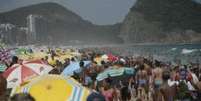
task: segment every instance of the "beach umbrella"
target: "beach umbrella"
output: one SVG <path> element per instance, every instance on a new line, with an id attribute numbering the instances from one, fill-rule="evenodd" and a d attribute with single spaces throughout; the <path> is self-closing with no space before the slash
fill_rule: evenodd
<path id="1" fill-rule="evenodd" d="M 68 58 L 71 59 L 73 56 L 69 54 L 65 54 L 60 56 L 63 60 L 64 59 Z"/>
<path id="2" fill-rule="evenodd" d="M 19 55 L 21 54 L 25 54 L 27 51 L 27 49 L 23 48 L 19 48 L 17 49 L 16 49 L 15 53 Z"/>
<path id="3" fill-rule="evenodd" d="M 115 56 L 111 54 L 106 55 L 108 56 L 108 60 L 113 62 L 118 60 L 118 57 Z"/>
<path id="4" fill-rule="evenodd" d="M 44 52 L 37 52 L 33 53 L 32 57 L 33 55 L 33 59 L 37 60 L 36 59 L 46 58 L 44 57 L 49 55 L 48 54 Z"/>
<path id="5" fill-rule="evenodd" d="M 33 60 L 33 56 L 32 55 L 20 54 L 22 55 L 17 55 L 18 58 L 24 60 L 30 60 L 28 61 Z"/>
<path id="6" fill-rule="evenodd" d="M 0 50 L 0 57 L 1 61 L 6 61 L 10 60 L 11 56 L 12 57 L 10 53 L 11 50 L 7 49 L 3 49 L 5 50 Z"/>
<path id="7" fill-rule="evenodd" d="M 0 64 L 0 72 L 4 72 L 6 70 L 7 66 L 4 64 Z"/>
<path id="8" fill-rule="evenodd" d="M 16 87 L 12 90 L 11 95 L 12 97 L 14 94 L 21 93 L 28 93 L 35 98 L 36 101 L 86 101 L 88 96 L 89 94 L 90 96 L 90 90 L 84 87 L 71 77 L 66 77 L 59 75 L 42 75 L 44 76 L 39 76 L 35 78 L 34 78 L 23 85 Z"/>
<path id="9" fill-rule="evenodd" d="M 66 58 L 71 59 L 72 57 L 74 57 L 68 54 L 62 54 L 64 55 L 60 55 L 54 58 L 56 58 L 56 59 L 63 63 L 65 62 L 65 59 L 68 59 Z"/>
<path id="10" fill-rule="evenodd" d="M 65 68 L 61 74 L 67 76 L 72 76 L 73 75 L 75 71 L 79 70 L 81 67 L 80 66 L 80 62 L 71 62 L 70 65 L 69 65 Z M 91 63 L 91 61 L 83 61 L 84 63 L 84 67 L 85 67 Z"/>
<path id="11" fill-rule="evenodd" d="M 128 75 L 134 75 L 135 70 L 132 68 L 124 67 L 120 67 L 122 68 L 109 68 L 102 72 L 103 73 L 98 74 L 97 78 L 95 78 L 99 81 L 101 81 L 107 78 L 112 77 L 116 77 Z"/>
<path id="12" fill-rule="evenodd" d="M 57 65 L 56 64 L 56 59 L 53 60 L 51 57 L 48 57 L 48 63 L 53 66 Z"/>
<path id="13" fill-rule="evenodd" d="M 48 72 L 52 70 L 53 68 L 51 66 L 47 65 L 41 61 L 39 60 L 35 60 L 37 61 L 25 61 L 21 64 L 16 64 L 9 68 L 5 71 L 4 71 L 3 75 L 6 79 L 7 77 L 8 87 L 8 88 L 12 88 L 17 85 L 18 85 L 31 78 L 39 75 L 48 74 Z"/>
<path id="14" fill-rule="evenodd" d="M 13 51 L 14 55 L 16 55 L 19 59 L 28 60 L 33 60 L 34 58 L 33 54 L 28 52 L 25 48 L 18 48 L 20 49 L 16 49 L 14 53 Z"/>

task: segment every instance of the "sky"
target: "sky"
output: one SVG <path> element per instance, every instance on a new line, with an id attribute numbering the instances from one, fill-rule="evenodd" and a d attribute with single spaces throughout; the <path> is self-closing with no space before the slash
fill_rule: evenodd
<path id="1" fill-rule="evenodd" d="M 133 6 L 136 1 L 137 0 L 0 0 L 0 12 L 3 12 L 11 10 L 17 8 L 33 4 L 35 4 L 43 2 L 55 2 L 61 4 L 70 10 L 71 10 L 82 17 L 82 18 L 91 22 L 95 24 L 102 25 L 114 24 L 119 22 L 123 21 L 123 20 L 129 11 L 129 9 Z"/>
<path id="2" fill-rule="evenodd" d="M 95 24 L 102 25 L 114 24 L 119 22 L 123 21 L 123 20 L 129 11 L 130 8 L 135 4 L 136 0 L 0 0 L 0 12 L 8 11 L 13 9 L 28 5 L 35 4 L 43 2 L 55 2 L 61 4 L 70 10 L 71 10 L 82 17 L 82 18 L 91 22 Z M 197 1 L 201 3 L 201 0 L 194 0 Z"/>

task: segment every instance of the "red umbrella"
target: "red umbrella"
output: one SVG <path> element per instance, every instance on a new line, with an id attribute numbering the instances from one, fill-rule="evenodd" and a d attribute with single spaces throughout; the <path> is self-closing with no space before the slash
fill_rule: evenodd
<path id="1" fill-rule="evenodd" d="M 113 62 L 118 60 L 118 57 L 115 56 L 111 54 L 106 55 L 108 56 L 108 60 Z"/>
<path id="2" fill-rule="evenodd" d="M 34 61 L 24 61 L 20 64 L 16 64 L 11 67 L 4 72 L 3 75 L 6 79 L 7 77 L 8 87 L 9 88 L 13 88 L 13 87 L 22 83 L 29 79 L 39 75 L 48 74 L 48 72 L 52 70 L 53 68 L 50 66 L 46 64 L 42 61 L 38 60 Z"/>

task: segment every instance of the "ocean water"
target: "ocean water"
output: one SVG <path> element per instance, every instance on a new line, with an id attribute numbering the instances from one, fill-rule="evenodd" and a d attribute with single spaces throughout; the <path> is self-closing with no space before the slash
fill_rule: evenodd
<path id="1" fill-rule="evenodd" d="M 194 63 L 201 63 L 201 43 L 199 44 L 169 44 L 164 45 L 160 44 L 151 44 L 153 45 L 147 44 L 137 44 L 131 45 L 132 44 L 117 45 L 111 45 L 95 46 L 87 46 L 83 48 L 89 47 L 93 47 L 96 52 L 110 53 L 119 55 L 124 56 L 133 56 L 135 57 L 140 56 L 147 57 L 151 57 L 154 59 L 155 59 L 166 62 L 176 62 L 180 61 L 183 64 L 187 64 L 191 62 Z"/>
<path id="2" fill-rule="evenodd" d="M 113 45 L 82 45 L 74 46 L 76 45 L 70 46 L 57 46 L 58 49 L 58 47 L 63 48 L 76 48 L 80 49 L 87 48 L 94 49 L 94 51 L 99 52 L 116 54 L 124 56 L 134 56 L 153 57 L 153 59 L 155 59 L 167 62 L 174 62 L 179 60 L 182 64 L 186 64 L 190 62 L 197 63 L 201 63 L 201 43 L 199 44 L 177 44 L 161 45 L 157 44 L 149 45 L 145 45 L 141 44 L 135 45 Z M 29 47 L 31 46 L 27 46 L 25 47 Z M 41 45 L 40 48 L 42 47 Z M 47 47 L 46 45 L 45 47 Z"/>
<path id="3" fill-rule="evenodd" d="M 125 46 L 121 48 L 124 49 L 125 53 L 128 53 L 130 55 L 134 55 L 147 56 L 151 56 L 155 59 L 161 60 L 164 61 L 176 61 L 180 60 L 182 64 L 185 64 L 191 62 L 197 63 L 197 62 L 201 63 L 201 44 L 179 44 L 175 45 L 171 44 L 172 45 L 135 45 Z"/>

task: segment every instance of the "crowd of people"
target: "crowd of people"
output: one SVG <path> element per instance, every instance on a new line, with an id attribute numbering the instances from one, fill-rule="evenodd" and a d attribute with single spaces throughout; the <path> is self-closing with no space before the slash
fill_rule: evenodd
<path id="1" fill-rule="evenodd" d="M 104 60 L 99 63 L 94 59 L 107 53 L 97 53 L 92 50 L 88 49 L 83 49 L 85 50 L 80 49 L 79 52 L 82 55 L 79 57 L 66 58 L 63 63 L 55 58 L 56 54 L 55 50 L 46 51 L 52 55 L 49 57 L 47 56 L 41 59 L 45 63 L 53 66 L 55 68 L 48 73 L 53 74 L 61 74 L 64 69 L 67 68 L 70 63 L 74 61 L 79 61 L 81 69 L 74 71 L 72 77 L 79 82 L 84 86 L 90 89 L 92 93 L 87 100 L 90 101 L 177 101 L 175 100 L 182 101 L 199 101 L 201 98 L 201 68 L 199 63 L 195 63 L 183 64 L 178 63 L 173 65 L 173 64 L 153 59 L 153 58 L 138 57 L 130 56 L 115 56 L 118 58 L 111 61 L 104 61 Z M 7 101 L 9 98 L 9 101 L 35 101 L 31 95 L 27 94 L 18 94 L 10 98 L 8 97 L 9 93 L 7 93 L 6 84 L 7 84 L 6 79 L 0 76 L 0 101 Z M 126 67 L 133 68 L 135 71 L 134 75 L 125 76 L 119 77 L 109 77 L 101 81 L 97 81 L 97 76 L 104 71 L 111 68 L 123 68 Z M 9 68 L 14 64 L 21 62 L 22 60 L 17 57 L 13 55 L 12 62 L 8 63 L 5 63 Z M 85 60 L 91 61 L 91 64 L 86 68 L 83 61 L 87 61 Z M 49 59 L 55 61 L 55 64 L 53 65 L 49 63 Z"/>

